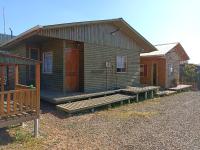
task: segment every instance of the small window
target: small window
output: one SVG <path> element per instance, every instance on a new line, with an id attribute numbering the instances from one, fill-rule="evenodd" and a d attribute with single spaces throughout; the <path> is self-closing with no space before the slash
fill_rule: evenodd
<path id="1" fill-rule="evenodd" d="M 146 77 L 147 75 L 147 64 L 141 64 L 140 67 L 140 76 L 142 77 Z"/>
<path id="2" fill-rule="evenodd" d="M 169 64 L 168 66 L 169 76 L 173 74 L 174 70 L 173 64 Z"/>
<path id="3" fill-rule="evenodd" d="M 116 64 L 117 68 L 117 72 L 120 73 L 127 72 L 127 56 L 117 56 L 116 60 L 117 59 L 116 63 L 118 64 Z"/>
<path id="4" fill-rule="evenodd" d="M 44 52 L 43 55 L 43 73 L 46 73 L 51 74 L 52 72 L 53 61 L 53 57 L 52 52 Z"/>

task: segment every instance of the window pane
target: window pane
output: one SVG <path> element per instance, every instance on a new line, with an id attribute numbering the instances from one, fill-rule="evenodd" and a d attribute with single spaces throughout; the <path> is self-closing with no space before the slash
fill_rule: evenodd
<path id="1" fill-rule="evenodd" d="M 53 64 L 52 57 L 52 53 L 48 52 L 47 52 L 43 54 L 43 72 L 46 73 L 52 73 L 52 62 Z"/>
<path id="2" fill-rule="evenodd" d="M 126 69 L 127 65 L 127 57 L 125 56 L 117 56 L 117 65 L 116 63 L 117 67 L 117 72 L 126 72 L 127 68 Z"/>

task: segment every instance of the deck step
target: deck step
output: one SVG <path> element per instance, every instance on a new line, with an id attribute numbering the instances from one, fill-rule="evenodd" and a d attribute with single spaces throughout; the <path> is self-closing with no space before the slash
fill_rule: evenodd
<path id="1" fill-rule="evenodd" d="M 156 94 L 156 95 L 161 97 L 162 96 L 167 96 L 177 93 L 176 91 L 164 90 L 166 91 L 158 91 Z"/>
<path id="2" fill-rule="evenodd" d="M 129 100 L 135 98 L 135 96 L 129 96 L 121 94 L 114 94 L 112 95 L 102 97 L 94 98 L 93 98 L 89 100 L 86 100 L 74 102 L 70 103 L 62 104 L 56 106 L 57 108 L 58 109 L 59 109 L 66 112 L 71 113 L 78 112 L 78 111 L 90 109 L 111 104 L 118 102 L 123 102 L 121 101 Z"/>
<path id="3" fill-rule="evenodd" d="M 158 89 L 161 87 L 157 86 L 153 86 L 139 87 L 130 87 L 132 86 L 125 88 L 127 89 L 122 89 L 121 92 L 132 94 L 137 94 L 147 92 L 160 90 Z"/>
<path id="4" fill-rule="evenodd" d="M 72 102 L 84 100 L 95 98 L 104 96 L 109 95 L 115 94 L 120 92 L 120 90 L 110 90 L 112 91 L 107 91 L 94 93 L 82 94 L 73 96 L 69 96 L 57 98 L 54 98 L 50 100 L 49 101 L 47 97 L 46 100 L 51 102 L 55 104 L 63 104 L 68 102 Z"/>
<path id="5" fill-rule="evenodd" d="M 188 90 L 192 88 L 192 85 L 178 85 L 178 86 L 170 88 L 169 89 L 169 90 L 174 91 L 179 91 L 177 92 L 181 91 Z"/>

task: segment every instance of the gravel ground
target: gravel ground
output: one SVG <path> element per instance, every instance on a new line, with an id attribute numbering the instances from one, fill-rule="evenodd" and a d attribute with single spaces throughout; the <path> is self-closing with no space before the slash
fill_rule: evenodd
<path id="1" fill-rule="evenodd" d="M 74 150 L 79 149 L 101 149 L 105 150 L 118 149 L 128 150 L 137 149 L 145 150 L 152 149 L 150 150 L 163 149 L 184 149 L 193 150 L 200 149 L 200 92 L 186 92 L 171 96 L 149 100 L 113 108 L 108 110 L 103 110 L 93 113 L 89 113 L 67 117 L 64 113 L 56 111 L 54 106 L 44 103 L 42 105 L 42 112 L 40 122 L 40 133 L 41 137 L 38 139 L 30 138 L 19 140 L 16 139 L 16 134 L 18 138 L 20 132 L 30 133 L 32 129 L 33 123 L 31 122 L 27 122 L 24 128 L 20 127 L 0 130 L 0 149 L 49 149 L 47 150 L 56 149 L 70 149 Z"/>

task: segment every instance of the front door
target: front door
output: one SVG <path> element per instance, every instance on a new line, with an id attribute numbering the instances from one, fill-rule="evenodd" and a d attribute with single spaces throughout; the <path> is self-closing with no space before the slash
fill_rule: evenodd
<path id="1" fill-rule="evenodd" d="M 80 54 L 78 49 L 76 49 L 70 48 L 65 51 L 65 77 L 66 75 L 65 80 L 65 87 L 67 91 L 69 91 L 74 92 L 79 91 L 79 70 Z"/>
<path id="2" fill-rule="evenodd" d="M 152 73 L 153 77 L 152 75 L 152 83 L 155 87 L 157 84 L 157 64 L 153 64 Z"/>

